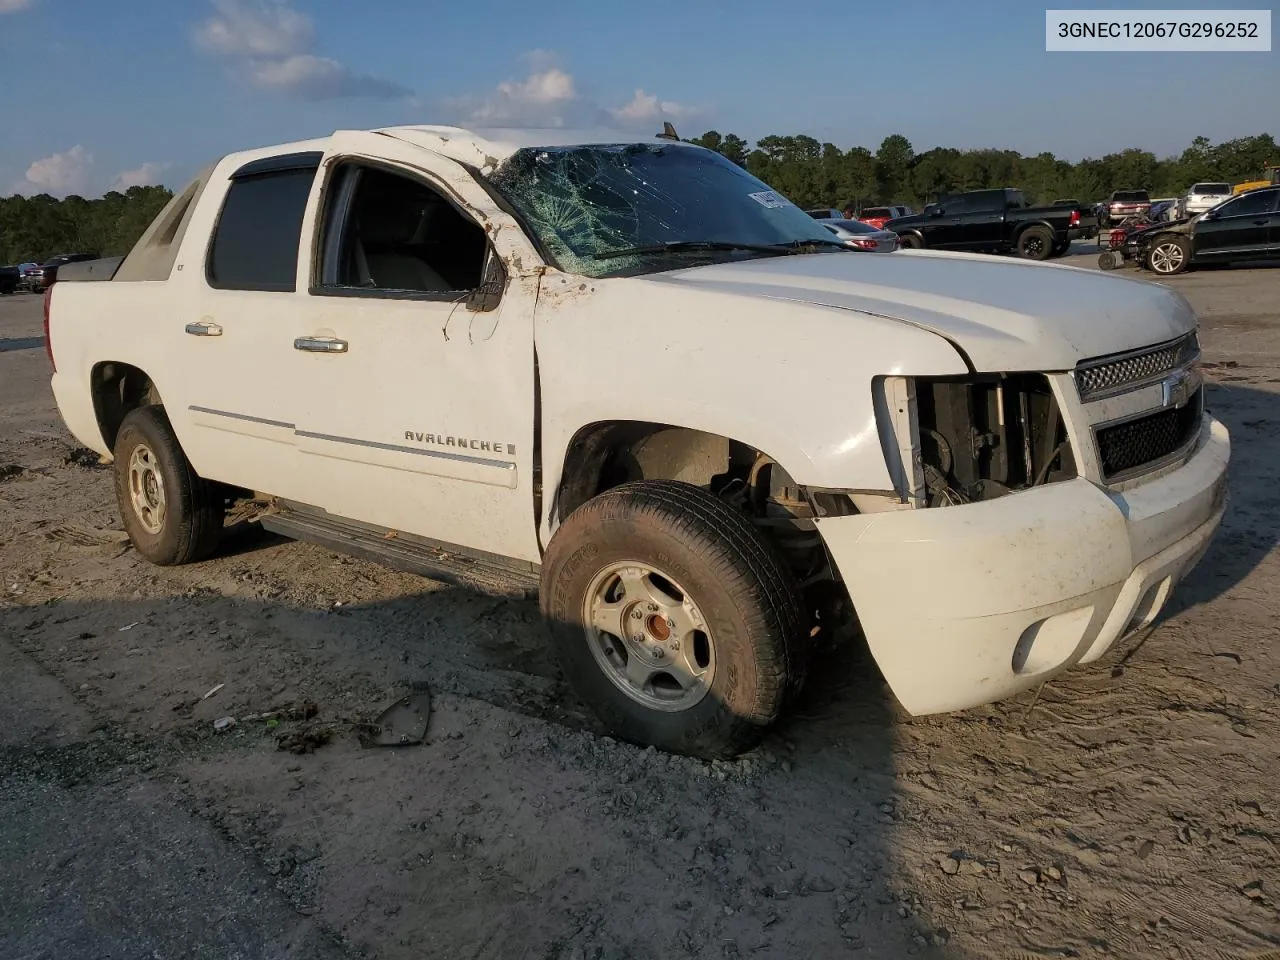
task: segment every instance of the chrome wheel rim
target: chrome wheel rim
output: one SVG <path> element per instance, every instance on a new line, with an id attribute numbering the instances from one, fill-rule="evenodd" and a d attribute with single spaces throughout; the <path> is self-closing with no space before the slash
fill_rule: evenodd
<path id="1" fill-rule="evenodd" d="M 584 599 L 582 620 L 588 644 L 598 667 L 622 693 L 648 708 L 665 712 L 684 711 L 697 704 L 709 693 L 716 671 L 715 645 L 704 616 L 687 592 L 674 580 L 650 564 L 624 560 L 604 567 L 592 579 Z"/>
<path id="2" fill-rule="evenodd" d="M 1173 273 L 1183 264 L 1184 254 L 1181 246 L 1175 243 L 1163 243 L 1156 246 L 1151 252 L 1151 263 L 1153 271 L 1163 274 Z"/>
<path id="3" fill-rule="evenodd" d="M 128 468 L 128 481 L 131 504 L 136 517 L 145 530 L 152 535 L 158 534 L 163 528 L 166 515 L 166 500 L 164 483 L 157 459 L 150 447 L 140 443 L 132 452 Z"/>

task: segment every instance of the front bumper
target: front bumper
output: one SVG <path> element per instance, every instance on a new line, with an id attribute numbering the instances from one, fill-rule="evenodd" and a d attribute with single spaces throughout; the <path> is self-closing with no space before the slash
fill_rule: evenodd
<path id="1" fill-rule="evenodd" d="M 1119 494 L 1080 478 L 973 504 L 827 518 L 816 523 L 845 583 L 872 652 L 888 684 L 905 709 L 915 715 L 948 712 L 1002 699 L 1037 685 L 1074 664 L 1096 660 L 1119 639 L 1152 622 L 1166 604 L 1174 587 L 1202 558 L 1225 512 L 1229 435 L 1222 424 L 1206 414 L 1195 454 L 1178 469 Z"/>

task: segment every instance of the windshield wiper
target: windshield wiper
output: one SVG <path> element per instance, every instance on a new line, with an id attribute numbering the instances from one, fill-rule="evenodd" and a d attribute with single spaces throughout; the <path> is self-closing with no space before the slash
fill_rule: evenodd
<path id="1" fill-rule="evenodd" d="M 739 250 L 776 255 L 791 255 L 794 251 L 794 247 L 789 245 L 768 245 L 709 240 L 697 241 L 685 240 L 605 251 L 594 254 L 593 259 L 600 260 L 635 255 L 707 251 L 730 251 Z"/>
<path id="2" fill-rule="evenodd" d="M 824 245 L 840 247 L 842 249 L 847 249 L 842 241 L 826 238 L 812 238 L 789 242 L 786 246 L 793 250 L 807 246 L 818 245 Z"/>

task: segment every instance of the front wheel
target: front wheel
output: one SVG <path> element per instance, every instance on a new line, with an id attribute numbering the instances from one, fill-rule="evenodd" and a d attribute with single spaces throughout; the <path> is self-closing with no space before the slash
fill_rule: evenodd
<path id="1" fill-rule="evenodd" d="M 899 246 L 904 249 L 922 249 L 924 245 L 923 240 L 919 235 L 907 233 L 899 236 Z"/>
<path id="2" fill-rule="evenodd" d="M 1157 239 L 1151 246 L 1146 256 L 1146 265 L 1149 270 L 1161 276 L 1170 276 L 1180 274 L 1188 268 L 1190 259 L 1189 246 L 1186 239 L 1177 235 Z"/>
<path id="3" fill-rule="evenodd" d="M 198 476 L 187 459 L 163 410 L 158 404 L 136 408 L 123 419 L 114 448 L 115 487 L 120 514 L 134 548 L 149 562 L 162 566 L 191 563 L 210 555 L 219 542 L 225 514 L 224 500 L 218 486 Z"/>
<path id="4" fill-rule="evenodd" d="M 806 653 L 797 589 L 781 560 L 747 518 L 703 489 L 672 481 L 641 481 L 610 489 L 579 508 L 557 530 L 544 557 L 540 605 L 550 624 L 554 647 L 569 685 L 617 736 L 629 741 L 708 759 L 734 756 L 756 745 L 802 680 Z"/>

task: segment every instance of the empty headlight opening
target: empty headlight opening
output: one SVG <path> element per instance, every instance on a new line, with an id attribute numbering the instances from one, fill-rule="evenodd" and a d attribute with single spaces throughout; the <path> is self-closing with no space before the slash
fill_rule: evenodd
<path id="1" fill-rule="evenodd" d="M 1036 373 L 938 378 L 886 378 L 881 387 L 880 407 L 892 425 L 882 435 L 888 457 L 898 459 L 892 471 L 904 497 L 915 506 L 946 506 L 993 499 L 1017 491 L 1076 477 L 1077 470 L 1066 427 L 1047 378 Z"/>

